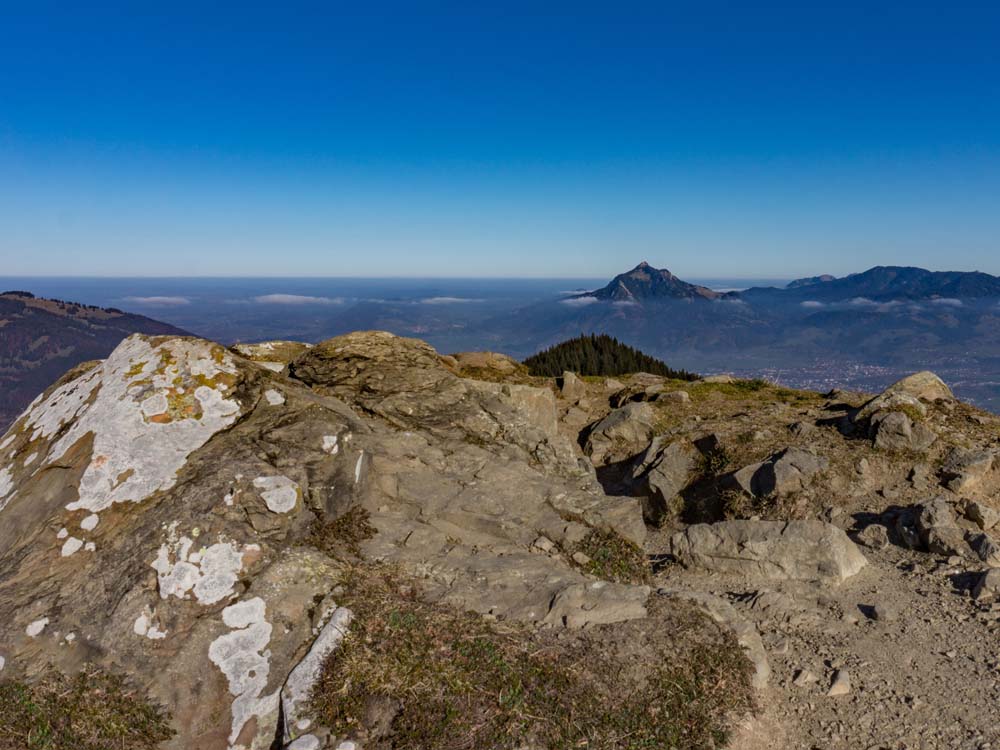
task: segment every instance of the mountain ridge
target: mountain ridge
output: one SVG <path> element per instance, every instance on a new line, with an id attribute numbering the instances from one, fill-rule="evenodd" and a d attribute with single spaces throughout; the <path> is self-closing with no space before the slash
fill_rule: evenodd
<path id="1" fill-rule="evenodd" d="M 770 295 L 776 298 L 787 298 L 813 296 L 822 301 L 837 301 L 860 297 L 877 301 L 928 300 L 938 298 L 972 299 L 1000 297 L 1000 277 L 981 272 L 934 271 L 912 266 L 875 266 L 865 271 L 838 278 L 827 275 L 793 281 L 783 289 L 758 287 L 749 289 L 742 293 L 743 298 L 758 298 Z"/>
<path id="2" fill-rule="evenodd" d="M 0 387 L 4 393 L 0 404 L 0 430 L 5 429 L 32 400 L 66 371 L 83 362 L 106 357 L 125 337 L 133 333 L 144 333 L 154 335 L 190 335 L 187 331 L 145 316 L 125 312 L 121 310 L 40 297 L 26 291 L 15 290 L 0 293 Z"/>

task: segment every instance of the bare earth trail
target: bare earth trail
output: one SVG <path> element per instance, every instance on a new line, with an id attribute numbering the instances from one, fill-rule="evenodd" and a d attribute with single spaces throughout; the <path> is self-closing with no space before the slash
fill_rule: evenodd
<path id="1" fill-rule="evenodd" d="M 782 582 L 672 570 L 657 576 L 658 585 L 711 593 L 731 603 L 737 612 L 755 625 L 763 641 L 771 671 L 769 685 L 760 696 L 764 711 L 759 721 L 783 733 L 783 743 L 767 746 L 793 749 L 838 748 L 893 750 L 932 748 L 1000 748 L 1000 610 L 984 609 L 971 600 L 963 586 L 962 570 L 922 559 L 927 556 L 891 547 L 883 551 L 865 550 L 869 565 L 856 576 L 838 587 L 821 587 L 795 582 Z M 827 696 L 836 670 L 846 669 L 850 676 L 851 692 L 842 696 Z M 798 686 L 794 680 L 803 671 L 815 677 Z M 875 605 L 886 612 L 876 620 Z"/>

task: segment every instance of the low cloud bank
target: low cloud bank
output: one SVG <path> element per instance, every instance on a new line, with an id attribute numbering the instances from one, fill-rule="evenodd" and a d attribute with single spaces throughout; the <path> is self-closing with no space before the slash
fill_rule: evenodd
<path id="1" fill-rule="evenodd" d="M 313 296 L 276 293 L 254 297 L 253 300 L 258 303 L 263 304 L 292 305 L 313 305 L 320 304 L 324 305 L 335 304 L 340 304 L 344 301 L 340 298 L 336 298 Z"/>
<path id="2" fill-rule="evenodd" d="M 597 303 L 600 301 L 597 297 L 589 296 L 582 296 L 584 297 L 579 297 L 562 300 L 559 302 L 562 304 L 576 307 L 577 306 L 583 306 Z"/>
<path id="3" fill-rule="evenodd" d="M 181 296 L 130 296 L 123 299 L 128 302 L 140 305 L 159 307 L 170 307 L 187 305 L 192 302 L 189 298 Z"/>

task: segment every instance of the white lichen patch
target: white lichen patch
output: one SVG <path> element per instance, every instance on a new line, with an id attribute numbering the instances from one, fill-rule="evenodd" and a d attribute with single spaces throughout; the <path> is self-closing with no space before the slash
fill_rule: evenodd
<path id="1" fill-rule="evenodd" d="M 334 435 L 327 436 L 323 436 L 322 441 L 322 450 L 330 455 L 336 455 L 339 451 L 338 440 L 338 436 Z"/>
<path id="2" fill-rule="evenodd" d="M 41 634 L 49 623 L 49 617 L 43 617 L 32 622 L 27 626 L 25 631 L 28 636 L 34 638 Z"/>
<path id="3" fill-rule="evenodd" d="M 149 419 L 155 416 L 167 412 L 169 408 L 169 403 L 165 393 L 155 393 L 143 401 L 140 406 L 143 416 Z"/>
<path id="4" fill-rule="evenodd" d="M 285 363 L 277 361 L 268 361 L 258 360 L 254 363 L 273 372 L 282 372 L 285 367 Z"/>
<path id="5" fill-rule="evenodd" d="M 84 550 L 90 552 L 92 552 L 96 550 L 96 544 L 93 542 L 87 542 L 84 546 Z"/>
<path id="6" fill-rule="evenodd" d="M 285 398 L 283 394 L 276 390 L 272 389 L 268 389 L 264 394 L 265 398 L 270 405 L 274 406 L 283 405 L 285 402 Z"/>
<path id="7" fill-rule="evenodd" d="M 148 607 L 135 621 L 133 627 L 133 631 L 136 635 L 153 640 L 159 640 L 166 637 L 167 632 L 161 629 L 159 625 L 154 621 L 155 615 Z"/>
<path id="8" fill-rule="evenodd" d="M 327 658 L 340 644 L 346 635 L 353 613 L 348 608 L 338 607 L 322 629 L 306 655 L 290 673 L 281 692 L 281 701 L 286 724 L 286 737 L 294 736 L 292 730 L 304 717 L 299 715 L 299 711 L 308 701 L 310 693 L 319 679 L 323 665 Z"/>
<path id="9" fill-rule="evenodd" d="M 230 491 L 223 497 L 223 501 L 226 506 L 232 506 L 234 503 L 234 496 L 235 498 L 234 492 Z"/>
<path id="10" fill-rule="evenodd" d="M 223 611 L 223 621 L 231 631 L 220 636 L 210 644 L 208 654 L 210 659 L 226 677 L 230 693 L 234 698 L 231 709 L 232 721 L 229 744 L 235 743 L 246 724 L 254 717 L 267 715 L 276 711 L 278 703 L 278 694 L 262 695 L 267 685 L 270 667 L 268 646 L 271 638 L 272 626 L 266 620 L 266 604 L 261 598 L 254 598 L 227 606 Z"/>
<path id="11" fill-rule="evenodd" d="M 102 364 L 59 388 L 28 411 L 24 428 L 32 430 L 32 440 L 59 436 L 49 452 L 51 460 L 59 460 L 70 447 L 89 434 L 93 434 L 93 454 L 79 484 L 79 498 L 66 508 L 98 512 L 117 502 L 139 502 L 155 492 L 171 488 L 187 457 L 217 432 L 232 424 L 241 412 L 238 402 L 229 398 L 239 373 L 230 354 L 220 347 L 205 341 L 189 339 L 167 339 L 154 347 L 145 336 L 133 335 L 120 344 Z"/>
<path id="12" fill-rule="evenodd" d="M 57 532 L 56 537 L 61 540 L 67 538 L 69 533 L 67 528 L 63 527 Z"/>
<path id="13" fill-rule="evenodd" d="M 99 516 L 96 514 L 90 514 L 83 519 L 80 524 L 81 529 L 87 531 L 91 531 L 96 528 L 99 522 Z"/>
<path id="14" fill-rule="evenodd" d="M 188 536 L 162 544 L 155 560 L 150 564 L 157 572 L 159 593 L 163 600 L 173 596 L 185 600 L 190 592 L 198 602 L 205 605 L 215 604 L 231 595 L 242 566 L 243 553 L 234 542 L 220 542 L 194 552 L 190 551 L 194 543 Z"/>
<path id="15" fill-rule="evenodd" d="M 61 549 L 61 557 L 68 557 L 74 554 L 82 548 L 84 544 L 83 540 L 73 537 L 69 537 L 64 543 Z"/>
<path id="16" fill-rule="evenodd" d="M 0 469 L 0 512 L 4 508 L 13 497 L 14 493 L 14 485 L 13 476 L 9 468 Z"/>
<path id="17" fill-rule="evenodd" d="M 287 750 L 318 750 L 321 746 L 320 740 L 314 735 L 310 734 L 306 734 L 294 740 L 294 741 L 287 745 Z"/>
<path id="18" fill-rule="evenodd" d="M 259 477 L 253 480 L 254 487 L 258 489 L 268 509 L 274 513 L 286 513 L 294 509 L 302 491 L 297 483 L 286 477 L 280 476 L 267 476 Z"/>
<path id="19" fill-rule="evenodd" d="M 5 658 L 1 654 L 0 657 L 0 672 L 2 672 L 5 666 L 6 662 Z"/>

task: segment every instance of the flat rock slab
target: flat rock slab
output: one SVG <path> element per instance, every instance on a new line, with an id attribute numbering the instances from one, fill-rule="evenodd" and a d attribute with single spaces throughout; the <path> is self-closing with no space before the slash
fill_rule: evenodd
<path id="1" fill-rule="evenodd" d="M 866 560 L 858 548 L 841 529 L 823 521 L 747 521 L 740 520 L 708 524 L 697 524 L 671 536 L 667 551 L 684 566 L 718 572 L 761 577 L 778 580 L 821 580 L 839 583 L 856 574 L 866 565 Z"/>

